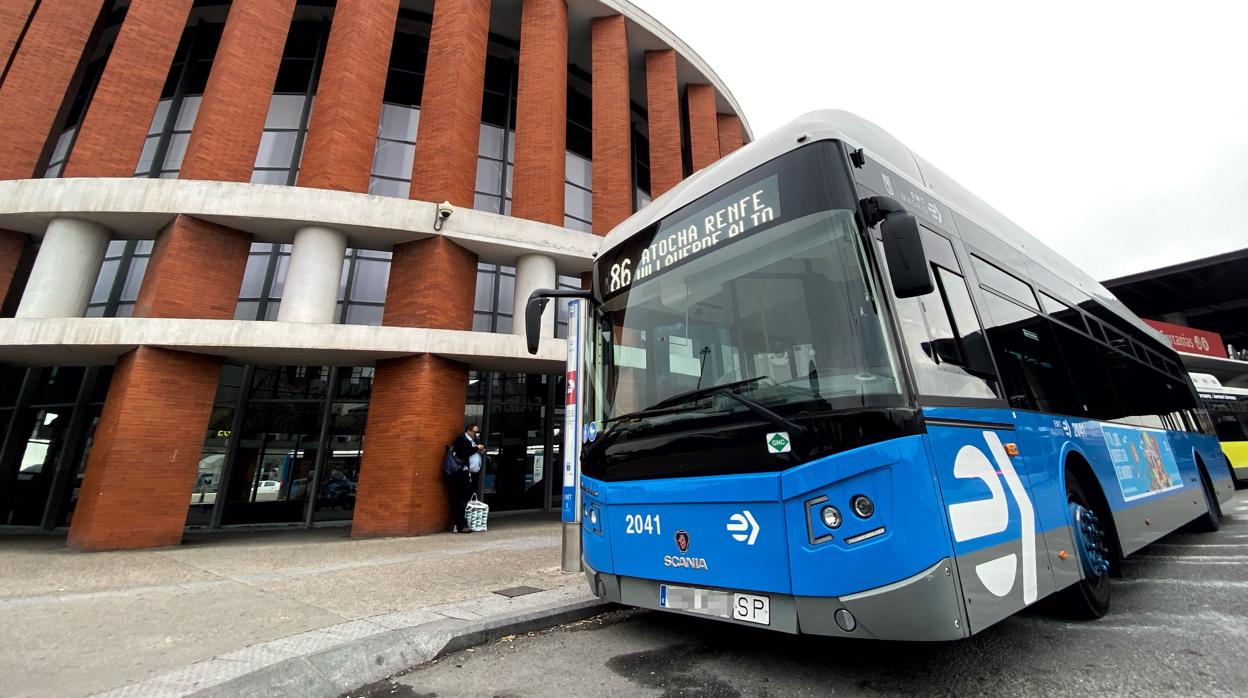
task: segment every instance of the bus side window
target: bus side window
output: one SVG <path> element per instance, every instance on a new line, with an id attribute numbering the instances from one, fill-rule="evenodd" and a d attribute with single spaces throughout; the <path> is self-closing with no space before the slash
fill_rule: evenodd
<path id="1" fill-rule="evenodd" d="M 975 314 L 964 279 L 957 274 L 933 264 L 938 282 L 935 291 L 919 298 L 898 299 L 897 306 L 903 334 L 921 395 L 990 399 L 998 397 L 995 375 L 984 346 L 983 333 Z"/>
<path id="2" fill-rule="evenodd" d="M 1102 360 L 1099 345 L 1086 335 L 1058 322 L 1051 322 L 1060 350 L 1075 386 L 1085 416 L 1107 421 L 1121 417 L 1123 413 L 1109 374 Z"/>
<path id="3" fill-rule="evenodd" d="M 1114 383 L 1125 418 L 1145 426 L 1159 426 L 1159 415 L 1195 407 L 1195 403 L 1187 383 L 1154 368 L 1135 356 L 1134 351 L 1129 355 L 1115 349 L 1100 346 L 1102 357 Z M 1115 342 L 1131 352 L 1130 343 Z"/>
<path id="4" fill-rule="evenodd" d="M 1079 415 L 1083 413 L 1072 381 L 1055 343 L 1048 320 L 1031 309 L 1008 300 L 985 288 L 985 320 L 990 322 L 988 340 L 1001 372 L 1001 379 L 1011 407 L 1068 415 Z"/>

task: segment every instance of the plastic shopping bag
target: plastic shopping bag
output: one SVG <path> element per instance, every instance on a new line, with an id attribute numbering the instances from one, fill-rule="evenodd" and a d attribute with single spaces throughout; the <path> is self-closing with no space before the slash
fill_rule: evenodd
<path id="1" fill-rule="evenodd" d="M 476 494 L 473 494 L 466 507 L 465 514 L 469 529 L 474 532 L 483 532 L 487 530 L 489 506 L 478 499 Z"/>

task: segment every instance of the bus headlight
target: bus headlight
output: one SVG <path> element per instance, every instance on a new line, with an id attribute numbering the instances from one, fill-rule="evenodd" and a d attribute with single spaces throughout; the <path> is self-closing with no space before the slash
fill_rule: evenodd
<path id="1" fill-rule="evenodd" d="M 851 501 L 851 506 L 855 514 L 859 517 L 865 519 L 870 518 L 874 512 L 874 504 L 871 499 L 864 495 L 855 495 Z"/>
<path id="2" fill-rule="evenodd" d="M 834 506 L 825 506 L 821 511 L 821 518 L 824 525 L 831 529 L 836 529 L 841 525 L 842 519 L 840 512 Z"/>

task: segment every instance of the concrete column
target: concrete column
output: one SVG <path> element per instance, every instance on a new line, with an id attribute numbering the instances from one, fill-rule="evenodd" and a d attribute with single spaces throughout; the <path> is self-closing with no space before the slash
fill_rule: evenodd
<path id="1" fill-rule="evenodd" d="M 516 267 L 515 285 L 513 297 L 513 334 L 525 335 L 525 307 L 529 297 L 534 290 L 541 288 L 556 288 L 557 276 L 555 261 L 549 256 L 538 254 L 527 254 L 517 258 Z M 540 337 L 553 337 L 555 322 L 555 304 L 553 300 L 547 307 L 542 317 Z"/>
<path id="2" fill-rule="evenodd" d="M 690 148 L 693 171 L 697 171 L 716 161 L 720 156 L 720 151 L 716 109 L 716 95 L 713 87 L 706 84 L 690 84 L 686 90 L 688 129 L 690 140 Z"/>
<path id="3" fill-rule="evenodd" d="M 9 64 L 8 71 L 0 85 L 0 179 L 22 179 L 32 177 L 100 12 L 104 0 L 62 0 L 57 2 L 44 2 L 39 5 Z M 6 20 L 19 14 L 17 4 L 6 2 L 2 17 Z M 11 26 L 3 31 L 5 35 L 14 30 Z"/>
<path id="4" fill-rule="evenodd" d="M 566 161 L 568 29 L 567 6 L 565 0 L 523 0 L 519 65 L 515 146 L 515 162 L 512 210 L 513 216 L 562 226 L 564 221 L 564 186 Z"/>
<path id="5" fill-rule="evenodd" d="M 629 62 L 626 23 L 622 15 L 594 18 L 591 31 L 593 80 L 592 85 L 592 182 L 592 229 L 595 234 L 604 235 L 633 213 L 633 196 Z"/>
<path id="6" fill-rule="evenodd" d="M 683 180 L 683 164 L 676 54 L 673 49 L 658 50 L 645 53 L 646 63 L 648 131 L 650 150 L 651 196 L 656 199 Z"/>
<path id="7" fill-rule="evenodd" d="M 132 0 L 78 133 L 63 174 L 67 177 L 130 177 L 134 173 L 176 49 L 183 33 L 192 0 Z"/>
<path id="8" fill-rule="evenodd" d="M 111 236 L 105 227 L 93 222 L 67 218 L 57 218 L 50 222 L 34 263 L 16 314 L 17 318 L 53 318 L 82 317 L 86 310 Z"/>
<path id="9" fill-rule="evenodd" d="M 340 276 L 346 247 L 346 236 L 337 230 L 318 226 L 307 226 L 296 231 L 277 321 L 284 322 L 319 323 L 329 324 L 334 322 Z"/>
<path id="10" fill-rule="evenodd" d="M 250 180 L 296 0 L 234 0 L 231 4 L 179 174 L 179 178 L 246 182 Z"/>

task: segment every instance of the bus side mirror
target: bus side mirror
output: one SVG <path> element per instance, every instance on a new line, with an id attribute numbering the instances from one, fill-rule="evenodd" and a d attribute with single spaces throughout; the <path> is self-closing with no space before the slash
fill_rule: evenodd
<path id="1" fill-rule="evenodd" d="M 934 285 L 929 264 L 924 251 L 919 225 L 915 216 L 908 213 L 893 213 L 884 218 L 881 229 L 886 260 L 895 296 L 899 298 L 906 298 L 924 295 L 934 290 Z"/>
<path id="2" fill-rule="evenodd" d="M 539 347 L 541 331 L 541 318 L 544 311 L 551 298 L 580 298 L 585 299 L 591 303 L 595 303 L 592 293 L 588 290 L 568 289 L 537 289 L 530 295 L 525 308 L 525 330 L 528 352 L 532 355 L 536 355 Z"/>
<path id="3" fill-rule="evenodd" d="M 533 292 L 526 303 L 525 314 L 525 327 L 528 352 L 532 355 L 536 355 L 539 347 L 541 328 L 541 318 L 550 299 L 545 289 L 540 289 Z"/>

